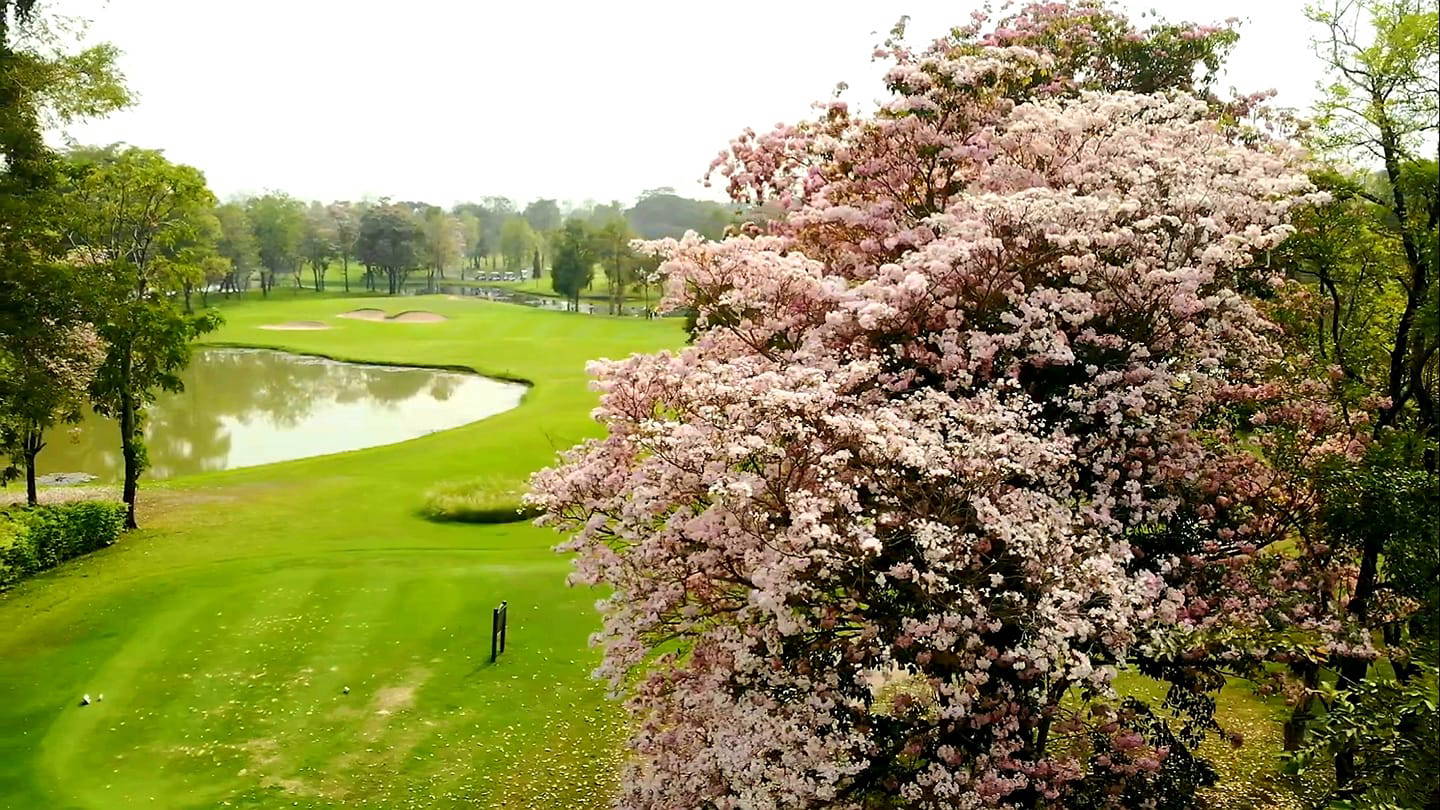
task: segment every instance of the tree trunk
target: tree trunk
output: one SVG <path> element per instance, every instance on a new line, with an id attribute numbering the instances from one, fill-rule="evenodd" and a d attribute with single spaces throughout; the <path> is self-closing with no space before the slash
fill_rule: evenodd
<path id="1" fill-rule="evenodd" d="M 1293 666 L 1300 674 L 1307 693 L 1295 707 L 1283 726 L 1283 750 L 1290 752 L 1299 750 L 1302 744 L 1310 721 L 1314 716 L 1312 709 L 1315 699 L 1309 692 L 1319 685 L 1320 666 L 1307 661 Z"/>
<path id="2" fill-rule="evenodd" d="M 348 276 L 348 256 L 342 256 L 342 273 L 344 290 L 347 294 L 350 290 Z"/>
<path id="3" fill-rule="evenodd" d="M 136 507 L 141 449 L 137 435 L 138 419 L 137 406 L 131 391 L 131 358 L 127 351 L 122 363 L 121 380 L 122 385 L 120 423 L 124 478 L 122 498 L 127 506 L 125 526 L 128 530 L 138 528 L 136 517 Z"/>
<path id="4" fill-rule="evenodd" d="M 23 449 L 25 464 L 27 499 L 27 504 L 32 507 L 38 505 L 38 496 L 36 476 L 36 458 L 39 452 L 44 446 L 42 430 L 38 426 L 32 425 L 26 432 L 23 442 Z"/>

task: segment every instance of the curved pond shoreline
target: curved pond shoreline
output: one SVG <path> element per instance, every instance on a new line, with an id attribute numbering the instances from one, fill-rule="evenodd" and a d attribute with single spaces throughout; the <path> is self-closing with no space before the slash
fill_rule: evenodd
<path id="1" fill-rule="evenodd" d="M 214 343 L 197 346 L 193 362 L 184 374 L 185 392 L 162 395 L 148 411 L 145 430 L 152 465 L 145 477 L 166 479 L 308 458 L 398 443 L 477 422 L 521 405 L 532 384 L 528 381 L 483 374 L 470 367 L 353 360 L 268 346 Z M 112 421 L 89 413 L 77 428 L 56 431 L 37 461 L 40 474 L 84 473 L 106 482 L 119 478 L 118 431 Z"/>
<path id="2" fill-rule="evenodd" d="M 278 344 L 268 344 L 252 342 L 221 342 L 194 343 L 196 353 L 208 349 L 246 349 L 261 350 L 299 357 L 315 358 L 356 366 L 370 366 L 394 369 L 409 369 L 433 371 L 443 371 L 472 375 L 488 379 L 517 384 L 530 388 L 534 388 L 534 382 L 526 378 L 505 373 L 484 371 L 469 365 L 417 362 L 392 362 L 380 360 L 365 359 L 325 352 L 301 350 Z"/>

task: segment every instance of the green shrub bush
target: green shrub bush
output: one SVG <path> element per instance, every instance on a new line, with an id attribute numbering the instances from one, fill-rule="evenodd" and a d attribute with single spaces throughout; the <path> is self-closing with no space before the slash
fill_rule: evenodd
<path id="1" fill-rule="evenodd" d="M 124 504 L 107 502 L 89 501 L 8 510 L 0 514 L 0 587 L 6 586 L 75 557 L 114 544 L 123 530 L 125 513 Z"/>
<path id="2" fill-rule="evenodd" d="M 523 486 L 514 481 L 492 478 L 479 478 L 440 484 L 426 493 L 426 498 L 421 510 L 422 515 L 431 520 L 485 523 L 505 523 L 532 519 L 540 514 L 537 510 L 522 503 Z"/>

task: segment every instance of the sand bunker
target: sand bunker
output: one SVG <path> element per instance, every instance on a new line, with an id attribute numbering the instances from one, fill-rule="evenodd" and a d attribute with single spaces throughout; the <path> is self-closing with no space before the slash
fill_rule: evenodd
<path id="1" fill-rule="evenodd" d="M 437 313 L 426 311 L 406 311 L 390 317 L 388 320 L 395 322 L 406 323 L 436 323 L 448 320 L 446 317 Z"/>
<path id="2" fill-rule="evenodd" d="M 342 313 L 338 317 L 370 321 L 400 323 L 437 323 L 449 320 L 445 316 L 432 312 L 415 310 L 402 312 L 393 316 L 386 316 L 383 310 L 368 308 Z"/>
<path id="3" fill-rule="evenodd" d="M 361 320 L 376 321 L 382 321 L 386 319 L 386 315 L 383 310 L 371 308 L 361 308 L 341 314 L 337 317 Z"/>
<path id="4" fill-rule="evenodd" d="M 328 325 L 319 321 L 289 321 L 284 323 L 260 325 L 260 329 L 280 331 L 297 331 L 326 330 L 332 328 Z"/>

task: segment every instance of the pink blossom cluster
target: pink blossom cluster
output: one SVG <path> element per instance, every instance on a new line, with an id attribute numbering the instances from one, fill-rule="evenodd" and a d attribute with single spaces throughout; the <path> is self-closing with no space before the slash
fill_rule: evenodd
<path id="1" fill-rule="evenodd" d="M 862 808 L 887 795 L 912 808 L 1063 806 L 1071 792 L 1144 782 L 1170 754 L 1119 707 L 1110 684 L 1118 666 L 1213 627 L 1215 587 L 1234 588 L 1248 539 L 1281 531 L 1263 496 L 1241 486 L 1253 471 L 1212 428 L 1217 419 L 1255 401 L 1278 352 L 1273 327 L 1236 288 L 1266 278 L 1256 258 L 1289 236 L 1288 213 L 1314 198 L 1296 154 L 1279 144 L 1241 140 L 1212 120 L 1209 105 L 1188 94 L 1034 93 L 1055 57 L 1003 35 L 991 46 L 933 49 L 888 74 L 895 97 L 872 117 L 829 105 L 817 120 L 739 139 L 717 165 L 737 199 L 780 199 L 788 213 L 768 234 L 657 241 L 669 306 L 695 308 L 699 333 L 690 348 L 593 364 L 606 437 L 577 446 L 531 482 L 545 522 L 572 533 L 576 583 L 604 585 L 601 676 L 630 698 L 634 755 L 620 805 L 641 808 Z M 1186 553 L 1157 553 L 1145 533 L 1191 520 L 1202 544 Z M 1304 610 L 1262 587 L 1234 593 L 1251 612 Z M 1349 452 L 1316 433 L 1313 452 Z M 1272 416 L 1298 425 L 1306 415 L 1274 406 Z M 1281 586 L 1303 577 L 1280 567 L 1272 573 Z M 1245 514 L 1225 512 L 1221 498 L 1249 505 Z"/>
<path id="2" fill-rule="evenodd" d="M 44 372 L 56 389 L 65 392 L 65 397 L 73 399 L 83 396 L 105 354 L 105 344 L 91 325 L 82 323 L 63 326 L 51 325 L 47 332 L 49 347 L 41 357 Z"/>

